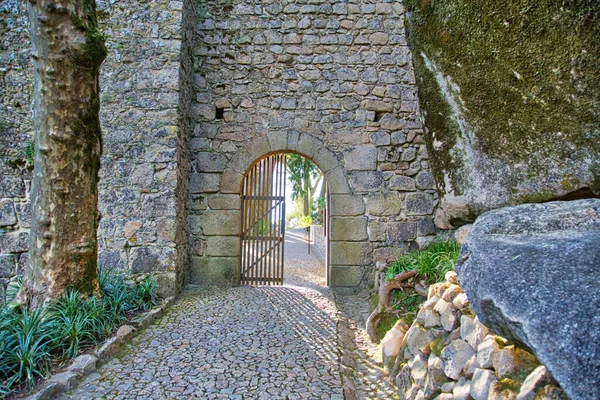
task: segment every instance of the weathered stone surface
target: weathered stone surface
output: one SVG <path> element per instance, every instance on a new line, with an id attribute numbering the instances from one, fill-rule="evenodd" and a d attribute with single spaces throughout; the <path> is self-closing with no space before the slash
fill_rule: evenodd
<path id="1" fill-rule="evenodd" d="M 516 50 L 511 44 L 521 36 L 520 30 L 497 31 L 482 35 L 474 33 L 482 29 L 480 22 L 463 13 L 450 22 L 443 13 L 431 13 L 428 4 L 422 2 L 414 7 L 409 17 L 416 22 L 408 24 L 413 36 L 413 60 L 418 78 L 420 99 L 424 110 L 425 123 L 435 135 L 426 135 L 438 184 L 442 192 L 441 206 L 462 198 L 469 206 L 459 218 L 468 223 L 484 211 L 517 204 L 557 200 L 570 193 L 587 197 L 600 193 L 600 179 L 598 157 L 600 146 L 597 133 L 600 117 L 595 112 L 600 104 L 600 87 L 596 69 L 588 67 L 569 55 L 590 51 L 586 41 L 564 42 L 560 39 L 577 30 L 583 36 L 597 37 L 596 25 L 589 25 L 571 11 L 579 8 L 575 6 L 558 12 L 550 3 L 541 4 L 534 13 L 537 26 L 542 30 L 552 29 L 552 36 L 530 35 Z M 553 91 L 554 101 L 543 106 L 534 102 L 520 103 L 518 99 L 534 96 L 539 87 L 536 82 L 553 82 L 559 90 Z M 499 44 L 494 51 L 500 54 L 511 53 L 511 59 L 486 59 L 481 51 L 491 40 Z M 437 35 L 443 30 L 457 32 L 457 37 L 470 38 L 465 42 L 448 43 Z M 526 70 L 532 59 L 544 59 L 547 66 L 534 72 L 536 79 L 529 80 L 530 74 Z M 509 69 L 513 75 L 514 91 L 503 91 L 506 80 L 500 77 Z M 478 8 L 481 15 L 492 15 L 496 5 L 489 3 Z M 519 13 L 523 3 L 513 3 L 504 7 L 507 14 Z M 532 15 L 519 15 L 509 24 L 516 27 L 530 19 Z M 578 90 L 580 80 L 594 82 L 588 91 Z M 596 16 L 600 11 L 600 6 L 596 1 L 590 11 Z M 595 49 L 589 59 L 600 59 L 600 50 Z M 452 7 L 458 3 L 450 0 L 440 7 Z M 518 104 L 509 110 L 497 104 Z M 472 76 L 478 76 L 485 85 L 473 81 Z M 566 74 L 576 73 L 579 79 L 573 80 Z M 561 132 L 551 136 L 547 132 Z"/>
<path id="2" fill-rule="evenodd" d="M 472 227 L 472 224 L 469 224 L 462 226 L 459 229 L 458 228 L 454 234 L 456 240 L 461 246 L 465 242 Z"/>
<path id="3" fill-rule="evenodd" d="M 230 285 L 237 284 L 239 263 L 238 259 L 233 257 L 190 257 L 190 282 L 195 284 L 210 285 Z"/>
<path id="4" fill-rule="evenodd" d="M 16 271 L 17 259 L 14 254 L 0 254 L 0 277 L 5 278 L 9 278 L 14 275 Z"/>
<path id="5" fill-rule="evenodd" d="M 430 194 L 424 193 L 408 193 L 405 198 L 404 208 L 407 215 L 424 215 L 431 214 L 434 206 L 433 199 Z"/>
<path id="6" fill-rule="evenodd" d="M 477 369 L 474 374 L 472 380 L 471 384 L 470 393 L 474 400 L 487 400 L 491 384 L 497 380 L 492 371 L 484 369 Z"/>
<path id="7" fill-rule="evenodd" d="M 513 346 L 507 346 L 495 353 L 492 357 L 492 364 L 498 378 L 506 378 L 519 379 L 518 375 L 528 374 L 534 370 L 539 364 L 538 360 L 530 353 Z"/>
<path id="8" fill-rule="evenodd" d="M 414 240 L 416 238 L 417 230 L 417 226 L 415 222 L 390 222 L 388 225 L 388 234 L 389 240 L 393 243 L 397 243 Z"/>
<path id="9" fill-rule="evenodd" d="M 462 376 L 457 382 L 453 388 L 452 392 L 455 400 L 471 400 L 470 390 L 471 386 L 471 381 L 467 380 Z"/>
<path id="10" fill-rule="evenodd" d="M 233 194 L 215 194 L 215 195 L 208 196 L 207 203 L 209 208 L 213 210 L 235 210 L 239 209 L 240 205 L 240 196 Z"/>
<path id="11" fill-rule="evenodd" d="M 483 342 L 481 342 L 477 348 L 477 359 L 479 364 L 481 368 L 492 368 L 493 364 L 494 355 L 500 350 L 500 344 L 496 341 L 494 336 L 488 335 Z"/>
<path id="12" fill-rule="evenodd" d="M 440 357 L 442 361 L 444 371 L 447 376 L 455 380 L 459 379 L 461 373 L 469 360 L 475 353 L 473 349 L 463 340 L 458 339 L 453 341 L 443 349 Z"/>
<path id="13" fill-rule="evenodd" d="M 175 263 L 175 249 L 170 247 L 146 246 L 142 247 L 135 247 L 131 248 L 129 256 L 130 273 L 142 273 L 161 272 L 173 268 Z"/>
<path id="14" fill-rule="evenodd" d="M 547 370 L 545 366 L 541 365 L 534 370 L 529 374 L 523 383 L 517 396 L 515 400 L 535 400 L 537 392 L 539 392 L 542 387 L 548 384 L 556 384 L 552 376 Z"/>
<path id="15" fill-rule="evenodd" d="M 330 215 L 341 216 L 356 216 L 364 214 L 365 210 L 365 204 L 362 196 L 348 195 L 330 195 L 331 208 Z"/>
<path id="16" fill-rule="evenodd" d="M 382 360 L 384 366 L 387 370 L 391 370 L 401 347 L 402 341 L 408 328 L 407 324 L 403 321 L 399 319 L 395 324 L 385 335 L 380 344 Z"/>
<path id="17" fill-rule="evenodd" d="M 331 265 L 331 276 L 330 285 L 333 287 L 354 287 L 360 284 L 364 277 L 365 273 L 363 269 L 359 266 L 355 265 Z M 343 260 L 339 261 L 342 262 Z"/>
<path id="18" fill-rule="evenodd" d="M 68 368 L 68 371 L 76 374 L 80 376 L 84 376 L 96 370 L 96 367 L 98 359 L 94 356 L 89 354 L 84 354 L 77 357 Z"/>
<path id="19" fill-rule="evenodd" d="M 406 191 L 415 191 L 416 187 L 415 180 L 407 176 L 398 175 L 391 178 L 389 182 L 389 188 L 393 190 Z"/>
<path id="20" fill-rule="evenodd" d="M 400 212 L 402 204 L 402 198 L 396 193 L 372 193 L 365 197 L 367 215 L 379 216 L 398 215 Z"/>
<path id="21" fill-rule="evenodd" d="M 345 163 L 346 170 L 350 171 L 357 170 L 363 170 L 372 171 L 376 169 L 377 159 L 377 148 L 373 145 L 362 145 L 350 151 L 344 155 Z"/>
<path id="22" fill-rule="evenodd" d="M 600 247 L 600 200 L 582 200 L 578 201 L 524 205 L 492 211 L 479 217 L 463 246 L 457 269 L 461 283 L 473 306 L 483 323 L 497 333 L 534 351 L 539 360 L 547 367 L 570 397 L 588 399 L 600 396 L 600 366 L 594 361 L 599 351 L 600 338 L 596 330 L 583 330 L 575 327 L 586 326 L 597 314 L 596 305 L 600 299 L 599 281 Z M 560 284 L 560 297 L 547 285 Z M 569 365 L 579 365 L 576 370 Z M 512 300 L 519 297 L 518 303 Z"/>
<path id="23" fill-rule="evenodd" d="M 240 215 L 240 211 L 234 211 L 218 210 L 220 211 L 207 212 L 203 213 L 200 225 L 203 233 L 208 236 L 233 236 L 239 234 Z"/>
<path id="24" fill-rule="evenodd" d="M 240 249 L 240 241 L 239 237 L 235 236 L 209 236 L 206 240 L 205 256 L 230 257 L 234 257 L 239 255 Z"/>
<path id="25" fill-rule="evenodd" d="M 383 174 L 379 171 L 356 171 L 350 173 L 349 183 L 352 188 L 357 192 L 368 192 L 380 188 L 383 184 Z"/>
<path id="26" fill-rule="evenodd" d="M 0 199 L 0 227 L 11 226 L 17 224 L 17 216 L 15 212 L 13 201 L 12 199 L 8 199 Z"/>
<path id="27" fill-rule="evenodd" d="M 367 257 L 368 244 L 361 242 L 333 241 L 330 243 L 331 247 L 330 254 L 331 260 L 330 258 L 331 265 L 340 265 L 344 266 L 351 265 L 362 265 L 363 260 Z"/>
<path id="28" fill-rule="evenodd" d="M 367 223 L 368 219 L 365 217 L 331 217 L 331 240 L 342 241 L 363 241 L 367 239 Z"/>

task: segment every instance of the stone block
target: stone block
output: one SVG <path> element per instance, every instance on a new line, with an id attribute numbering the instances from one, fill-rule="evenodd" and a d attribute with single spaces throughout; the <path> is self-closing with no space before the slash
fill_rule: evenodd
<path id="1" fill-rule="evenodd" d="M 320 168 L 323 173 L 327 173 L 332 170 L 338 167 L 340 164 L 339 160 L 335 153 L 328 149 L 323 147 L 314 155 L 313 159 L 314 163 Z"/>
<path id="2" fill-rule="evenodd" d="M 377 166 L 377 148 L 373 145 L 361 145 L 346 153 L 345 153 L 344 157 L 346 170 L 349 171 L 361 170 L 372 171 L 376 170 Z"/>
<path id="3" fill-rule="evenodd" d="M 287 144 L 288 137 L 286 131 L 268 131 L 267 136 L 268 140 L 271 151 L 282 151 L 288 149 Z"/>
<path id="4" fill-rule="evenodd" d="M 29 232 L 0 232 L 0 254 L 5 253 L 17 253 L 24 252 L 28 251 L 29 243 Z"/>
<path id="5" fill-rule="evenodd" d="M 24 181 L 21 177 L 13 175 L 5 174 L 0 174 L 0 188 L 2 188 L 2 195 L 9 197 L 25 197 L 25 185 Z"/>
<path id="6" fill-rule="evenodd" d="M 209 236 L 206 240 L 206 247 L 205 254 L 206 256 L 227 257 L 235 257 L 239 256 L 240 250 L 240 241 L 239 237 L 235 236 Z"/>
<path id="7" fill-rule="evenodd" d="M 416 238 L 417 230 L 417 226 L 416 222 L 390 222 L 388 225 L 388 234 L 389 240 L 393 243 L 397 243 L 414 240 Z"/>
<path id="8" fill-rule="evenodd" d="M 434 201 L 432 196 L 427 193 L 420 192 L 416 193 L 410 193 L 405 196 L 404 206 L 404 210 L 407 215 L 427 215 L 432 214 L 434 206 Z"/>
<path id="9" fill-rule="evenodd" d="M 328 185 L 330 195 L 331 194 L 349 194 L 349 188 L 347 176 L 345 171 L 342 167 L 338 167 L 331 170 L 325 174 L 325 179 Z"/>
<path id="10" fill-rule="evenodd" d="M 389 179 L 388 187 L 393 190 L 404 191 L 416 191 L 416 185 L 415 180 L 407 176 L 400 175 L 396 175 Z"/>
<path id="11" fill-rule="evenodd" d="M 226 286 L 239 284 L 239 258 L 235 257 L 190 257 L 190 283 L 204 285 L 213 285 Z"/>
<path id="12" fill-rule="evenodd" d="M 31 226 L 32 211 L 31 204 L 28 200 L 27 202 L 19 202 L 15 203 L 15 207 L 18 217 L 18 223 L 20 228 L 30 228 Z"/>
<path id="13" fill-rule="evenodd" d="M 320 140 L 316 138 L 311 135 L 305 134 L 300 135 L 300 136 L 295 149 L 309 159 L 312 159 L 323 146 L 323 144 Z"/>
<path id="14" fill-rule="evenodd" d="M 336 241 L 362 241 L 367 240 L 367 222 L 369 220 L 365 217 L 331 217 L 331 240 Z"/>
<path id="15" fill-rule="evenodd" d="M 215 194 L 208 196 L 207 201 L 208 207 L 212 210 L 240 210 L 240 196 L 235 194 Z"/>
<path id="16" fill-rule="evenodd" d="M 211 212 L 210 210 L 202 214 L 202 218 L 200 222 L 203 234 L 209 236 L 232 236 L 239 235 L 240 223 L 240 211 L 224 210 Z"/>
<path id="17" fill-rule="evenodd" d="M 0 254 L 0 278 L 9 278 L 15 275 L 16 271 L 17 260 L 16 255 L 12 254 Z"/>
<path id="18" fill-rule="evenodd" d="M 0 227 L 12 226 L 17 224 L 17 215 L 15 211 L 14 204 L 12 199 L 4 198 L 6 199 L 0 199 Z"/>
<path id="19" fill-rule="evenodd" d="M 361 242 L 343 242 L 330 241 L 331 248 L 330 251 L 330 261 L 331 265 L 341 265 L 345 266 L 352 265 L 361 265 L 364 263 L 368 249 L 368 244 Z"/>
<path id="20" fill-rule="evenodd" d="M 365 206 L 363 196 L 358 195 L 330 195 L 330 214 L 333 216 L 354 216 L 363 215 L 365 211 Z"/>
<path id="21" fill-rule="evenodd" d="M 245 169 L 249 168 L 252 163 L 257 160 L 261 158 L 267 154 L 271 152 L 270 144 L 268 139 L 265 135 L 260 137 L 256 137 L 246 144 L 245 149 L 247 149 L 250 155 L 250 160 L 245 159 Z"/>
<path id="22" fill-rule="evenodd" d="M 417 188 L 420 189 L 435 189 L 435 182 L 433 176 L 430 172 L 426 171 L 422 171 L 417 174 L 416 179 Z"/>
<path id="23" fill-rule="evenodd" d="M 349 183 L 352 188 L 357 192 L 367 192 L 372 191 L 383 188 L 384 182 L 383 173 L 380 171 L 355 171 L 350 173 Z"/>
<path id="24" fill-rule="evenodd" d="M 330 272 L 330 287 L 355 287 L 359 285 L 363 277 L 364 272 L 361 267 L 357 266 L 332 265 Z"/>
<path id="25" fill-rule="evenodd" d="M 205 152 L 198 152 L 195 159 L 196 172 L 204 173 L 211 172 L 223 172 L 227 163 L 227 158 L 223 154 L 215 152 Z"/>
<path id="26" fill-rule="evenodd" d="M 201 193 L 213 193 L 219 191 L 221 182 L 220 183 L 221 174 L 211 173 L 192 173 L 190 176 L 190 183 L 189 187 L 190 193 L 196 194 Z"/>
<path id="27" fill-rule="evenodd" d="M 378 241 L 382 242 L 387 240 L 387 231 L 386 227 L 387 227 L 386 223 L 377 221 L 370 221 L 368 225 L 368 231 L 369 241 L 373 242 Z"/>
<path id="28" fill-rule="evenodd" d="M 74 359 L 71 365 L 69 366 L 68 371 L 76 374 L 80 376 L 85 376 L 96 370 L 98 359 L 94 356 L 90 354 L 83 354 Z"/>
<path id="29" fill-rule="evenodd" d="M 402 121 L 395 117 L 394 115 L 388 113 L 383 115 L 379 121 L 379 124 L 382 129 L 390 131 L 398 131 L 404 128 Z"/>
<path id="30" fill-rule="evenodd" d="M 385 193 L 371 193 L 365 197 L 366 211 L 368 215 L 381 216 L 400 215 L 402 197 L 397 193 L 383 192 Z"/>
<path id="31" fill-rule="evenodd" d="M 177 274 L 174 272 L 161 272 L 152 274 L 156 281 L 156 292 L 159 297 L 164 298 L 175 296 L 179 293 L 179 284 L 177 278 Z"/>
<path id="32" fill-rule="evenodd" d="M 241 185 L 244 178 L 244 175 L 236 171 L 230 169 L 226 169 L 221 177 L 220 188 L 221 193 L 226 194 L 237 194 L 241 193 Z"/>
<path id="33" fill-rule="evenodd" d="M 176 202 L 175 193 L 169 189 L 167 191 L 158 193 L 152 193 L 142 194 L 142 209 L 145 216 L 150 217 L 176 216 Z"/>
<path id="34" fill-rule="evenodd" d="M 130 249 L 129 256 L 129 267 L 131 273 L 147 273 L 162 272 L 171 269 L 175 269 L 176 256 L 174 247 L 145 246 L 143 247 L 134 247 Z"/>
<path id="35" fill-rule="evenodd" d="M 435 234 L 435 226 L 433 220 L 433 218 L 429 217 L 422 217 L 424 218 L 420 218 L 417 222 L 417 228 L 418 236 L 425 236 Z"/>

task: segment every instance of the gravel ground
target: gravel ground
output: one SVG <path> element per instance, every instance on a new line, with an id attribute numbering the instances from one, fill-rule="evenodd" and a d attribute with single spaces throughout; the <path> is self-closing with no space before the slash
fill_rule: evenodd
<path id="1" fill-rule="evenodd" d="M 337 293 L 325 287 L 325 267 L 317 250 L 308 257 L 303 230 L 289 230 L 286 242 L 285 286 L 276 287 L 236 287 L 232 288 L 188 287 L 164 316 L 134 338 L 119 354 L 81 382 L 77 388 L 61 398 L 66 399 L 314 399 L 394 398 L 386 383 L 378 380 L 381 376 L 380 368 L 368 357 L 374 354 L 374 347 L 368 343 L 363 327 L 366 310 L 366 301 L 355 295 Z"/>

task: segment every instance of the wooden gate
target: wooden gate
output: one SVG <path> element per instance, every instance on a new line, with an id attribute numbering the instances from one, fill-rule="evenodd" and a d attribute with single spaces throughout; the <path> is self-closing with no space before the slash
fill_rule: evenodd
<path id="1" fill-rule="evenodd" d="M 283 285 L 284 238 L 285 230 L 285 192 L 286 170 L 286 155 L 281 154 L 269 156 L 260 160 L 247 174 L 244 180 L 242 190 L 241 221 L 241 237 L 240 276 L 241 284 L 262 285 Z"/>

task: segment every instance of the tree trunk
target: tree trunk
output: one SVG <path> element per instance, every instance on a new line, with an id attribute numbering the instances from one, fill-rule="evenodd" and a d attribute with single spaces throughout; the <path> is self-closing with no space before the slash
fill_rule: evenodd
<path id="1" fill-rule="evenodd" d="M 304 158 L 303 167 L 303 175 L 304 197 L 303 201 L 304 215 L 310 215 L 310 207 L 309 203 L 310 197 L 310 161 L 305 159 Z"/>
<path id="2" fill-rule="evenodd" d="M 18 299 L 22 302 L 31 301 L 34 308 L 46 299 L 60 297 L 70 286 L 86 295 L 98 291 L 97 253 L 98 199 L 97 185 L 102 147 L 99 117 L 99 68 L 107 53 L 103 35 L 97 30 L 95 0 L 29 0 L 29 20 L 33 51 L 34 81 L 35 164 L 32 186 L 32 224 L 30 236 L 30 263 L 25 272 L 23 286 Z"/>

